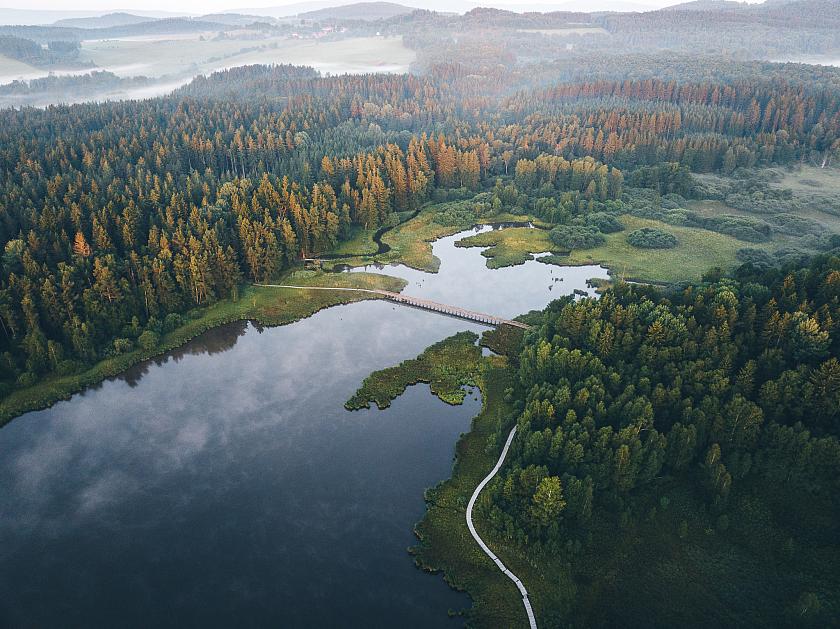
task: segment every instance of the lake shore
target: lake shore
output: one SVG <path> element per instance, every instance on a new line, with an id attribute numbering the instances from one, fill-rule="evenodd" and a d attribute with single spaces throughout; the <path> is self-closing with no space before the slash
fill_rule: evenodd
<path id="1" fill-rule="evenodd" d="M 356 292 L 307 291 L 286 291 L 280 289 L 246 286 L 238 300 L 222 300 L 204 308 L 194 310 L 186 316 L 187 322 L 163 336 L 157 346 L 149 350 L 139 349 L 102 360 L 83 372 L 45 379 L 32 386 L 13 391 L 0 402 L 0 427 L 26 412 L 43 409 L 116 375 L 145 360 L 156 357 L 181 346 L 205 332 L 217 327 L 236 321 L 252 321 L 269 326 L 288 325 L 332 306 L 351 303 L 366 299 L 380 299 L 376 294 Z M 405 286 L 406 281 L 382 275 L 364 274 L 316 274 L 294 280 L 301 284 L 344 286 L 351 288 L 378 288 L 398 292 Z"/>

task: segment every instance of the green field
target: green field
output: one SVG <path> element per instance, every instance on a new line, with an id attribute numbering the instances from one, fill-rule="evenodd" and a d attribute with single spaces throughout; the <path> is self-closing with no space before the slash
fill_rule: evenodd
<path id="1" fill-rule="evenodd" d="M 605 235 L 606 243 L 593 249 L 572 251 L 567 258 L 562 258 L 566 264 L 577 265 L 601 264 L 609 268 L 612 275 L 630 280 L 670 283 L 688 280 L 699 280 L 704 272 L 716 266 L 728 271 L 738 265 L 736 251 L 749 245 L 730 236 L 698 228 L 672 226 L 653 220 L 625 215 L 619 218 L 626 227 L 625 231 Z M 680 243 L 675 248 L 657 250 L 636 248 L 626 242 L 627 233 L 643 227 L 658 228 L 675 235 Z"/>
<path id="2" fill-rule="evenodd" d="M 302 319 L 331 306 L 379 297 L 373 294 L 331 291 L 311 291 L 250 286 L 245 288 L 237 301 L 223 300 L 205 308 L 197 309 L 186 315 L 184 325 L 162 337 L 158 346 L 151 350 L 137 350 L 101 361 L 82 373 L 48 378 L 31 387 L 15 391 L 0 401 L 0 425 L 25 412 L 46 407 L 106 378 L 120 373 L 136 363 L 180 346 L 204 332 L 218 326 L 238 320 L 253 320 L 266 325 L 283 325 Z M 346 274 L 328 274 L 311 271 L 298 271 L 285 275 L 280 281 L 296 285 L 335 286 L 358 288 L 378 288 L 398 292 L 406 285 L 403 280 L 381 275 L 360 273 Z"/>

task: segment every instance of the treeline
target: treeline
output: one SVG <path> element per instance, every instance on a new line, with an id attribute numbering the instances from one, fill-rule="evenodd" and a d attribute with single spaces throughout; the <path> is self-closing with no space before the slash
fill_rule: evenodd
<path id="1" fill-rule="evenodd" d="M 0 54 L 22 62 L 38 66 L 48 65 L 73 60 L 77 57 L 80 47 L 79 41 L 50 41 L 46 48 L 32 40 L 9 35 L 0 35 Z"/>
<path id="2" fill-rule="evenodd" d="M 520 95 L 507 101 L 506 109 L 530 120 L 530 133 L 514 127 L 518 141 L 540 151 L 552 146 L 566 156 L 589 155 L 606 162 L 622 165 L 679 162 L 698 172 L 718 171 L 731 172 L 737 168 L 774 163 L 785 163 L 814 154 L 840 151 L 840 92 L 836 89 L 805 89 L 782 82 L 760 83 L 751 81 L 726 84 L 694 84 L 671 81 L 647 80 L 643 81 L 606 81 L 558 86 L 548 90 Z"/>
<path id="3" fill-rule="evenodd" d="M 401 78 L 350 77 L 332 82 L 313 76 L 312 96 L 298 96 L 295 101 L 242 103 L 223 100 L 201 103 L 188 98 L 3 111 L 2 146 L 0 150 L 0 238 L 3 248 L 0 308 L 2 367 L 0 378 L 6 387 L 27 385 L 48 373 L 69 373 L 106 356 L 153 344 L 157 336 L 178 326 L 186 310 L 236 295 L 240 282 L 268 280 L 301 258 L 329 250 L 350 233 L 351 227 L 374 228 L 387 221 L 392 212 L 416 210 L 438 189 L 457 188 L 477 192 L 506 167 L 500 148 L 475 136 L 410 134 L 369 130 L 374 120 L 403 117 L 387 108 L 389 103 L 416 109 L 415 93 L 423 83 Z M 552 193 L 568 193 L 574 198 L 617 198 L 621 193 L 621 173 L 592 159 L 568 160 L 546 157 L 538 163 L 550 163 Z M 281 68 L 285 85 L 305 80 L 310 72 Z M 380 104 L 374 109 L 349 87 L 364 84 Z"/>
<path id="4" fill-rule="evenodd" d="M 22 387 L 46 373 L 71 371 L 100 357 L 132 348 L 146 331 L 159 334 L 178 324 L 178 316 L 194 307 L 236 295 L 237 283 L 270 279 L 300 258 L 328 251 L 356 226 L 372 229 L 388 221 L 390 213 L 415 210 L 442 190 L 457 188 L 459 199 L 485 190 L 493 208 L 523 206 L 553 223 L 581 214 L 618 209 L 626 184 L 689 196 L 693 185 L 689 170 L 726 170 L 733 154 L 736 164 L 790 161 L 837 143 L 837 100 L 831 86 L 799 92 L 778 81 L 760 85 L 652 82 L 594 83 L 558 88 L 544 115 L 535 106 L 546 94 L 533 92 L 499 100 L 507 89 L 501 80 L 490 89 L 456 64 L 423 76 L 376 75 L 320 77 L 310 69 L 287 66 L 247 67 L 202 78 L 175 97 L 140 101 L 0 111 L 0 243 L 3 249 L 0 301 L 2 383 Z M 744 126 L 725 125 L 735 112 L 746 117 Z M 749 121 L 754 102 L 758 108 L 757 121 Z"/>

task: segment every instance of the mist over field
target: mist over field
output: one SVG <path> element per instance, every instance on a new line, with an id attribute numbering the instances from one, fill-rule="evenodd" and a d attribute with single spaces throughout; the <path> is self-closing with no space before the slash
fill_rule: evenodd
<path id="1" fill-rule="evenodd" d="M 232 9 L 206 14 L 191 12 L 190 5 L 166 7 L 167 11 L 61 11 L 57 8 L 0 10 L 0 61 L 0 104 L 15 106 L 154 97 L 166 94 L 198 76 L 251 63 L 308 65 L 323 74 L 423 72 L 432 63 L 456 62 L 485 54 L 488 46 L 499 49 L 500 59 L 516 59 L 520 63 L 540 60 L 573 64 L 578 56 L 668 50 L 690 54 L 735 54 L 738 58 L 838 65 L 837 35 L 809 9 L 813 24 L 806 25 L 820 34 L 817 41 L 792 40 L 785 29 L 774 39 L 772 29 L 780 27 L 778 13 L 786 4 L 753 5 L 702 0 L 660 10 L 641 5 L 591 7 L 606 12 L 583 13 L 574 5 L 506 5 L 506 9 L 474 9 L 467 5 L 447 5 L 445 14 L 387 2 L 375 2 L 331 7 L 328 2 L 293 4 L 280 7 Z M 751 21 L 741 42 L 705 39 L 693 45 L 691 38 L 674 37 L 675 17 L 704 24 L 713 19 L 722 33 L 746 20 Z"/>

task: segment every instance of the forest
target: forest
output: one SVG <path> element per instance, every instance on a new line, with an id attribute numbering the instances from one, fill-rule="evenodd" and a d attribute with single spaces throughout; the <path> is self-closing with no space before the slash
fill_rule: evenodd
<path id="1" fill-rule="evenodd" d="M 685 625 L 685 612 L 700 626 L 836 626 L 840 613 L 836 499 L 840 463 L 840 68 L 754 60 L 781 52 L 825 54 L 840 48 L 836 0 L 805 0 L 796 3 L 717 11 L 680 9 L 634 14 L 520 14 L 480 8 L 458 17 L 418 11 L 368 23 L 344 22 L 352 34 L 397 34 L 418 55 L 413 73 L 326 75 L 304 65 L 247 65 L 198 76 L 165 98 L 0 109 L 0 400 L 68 376 L 91 385 L 97 364 L 130 364 L 159 353 L 212 326 L 266 312 L 265 323 L 286 323 L 356 297 L 299 298 L 254 285 L 293 279 L 315 286 L 403 289 L 402 279 L 330 272 L 331 266 L 395 262 L 434 273 L 438 267 L 429 242 L 479 224 L 510 223 L 514 226 L 465 238 L 455 246 L 482 246 L 490 269 L 523 263 L 539 253 L 544 264 L 604 264 L 611 271 L 597 298 L 565 297 L 520 318 L 532 327 L 523 336 L 503 328 L 482 337 L 493 356 L 482 356 L 471 331 L 436 344 L 414 359 L 370 376 L 346 408 L 386 407 L 411 384 L 428 382 L 441 400 L 458 405 L 474 385 L 485 395 L 482 414 L 460 444 L 453 480 L 430 491 L 417 562 L 466 587 L 476 602 L 475 624 L 492 626 L 492 598 L 512 600 L 521 622 L 520 598 L 463 567 L 476 558 L 446 541 L 464 533 L 465 488 L 473 489 L 514 426 L 518 427 L 507 461 L 476 504 L 481 530 L 532 589 L 540 626 L 664 626 Z M 58 27 L 0 27 L 0 53 L 38 65 L 74 61 L 85 29 Z M 0 96 L 79 92 L 105 85 L 144 85 L 146 80 L 99 72 L 81 77 L 49 77 L 0 87 Z M 197 31 L 216 23 L 160 20 L 153 31 Z M 9 416 L 56 401 L 62 394 L 2 410 Z M 112 36 L 139 33 L 143 25 L 107 28 Z"/>
<path id="2" fill-rule="evenodd" d="M 840 92 L 833 82 L 793 86 L 782 77 L 759 81 L 708 82 L 647 80 L 583 82 L 515 92 L 500 83 L 490 93 L 461 68 L 450 65 L 424 76 L 380 75 L 322 77 L 307 68 L 250 66 L 200 78 L 171 97 L 151 100 L 0 111 L 0 238 L 4 247 L 0 290 L 0 380 L 5 391 L 31 385 L 48 373 L 66 374 L 139 345 L 149 347 L 188 310 L 237 295 L 241 282 L 267 281 L 303 258 L 331 250 L 356 226 L 369 229 L 384 223 L 392 213 L 414 210 L 455 190 L 463 198 L 490 188 L 496 209 L 514 204 L 553 223 L 564 223 L 587 214 L 636 204 L 624 188 L 691 196 L 695 185 L 690 173 L 727 173 L 737 169 L 835 158 L 840 148 Z"/>
<path id="3" fill-rule="evenodd" d="M 688 617 L 704 624 L 764 626 L 833 626 L 840 606 L 836 538 L 838 480 L 840 476 L 840 382 L 838 323 L 840 300 L 840 256 L 819 256 L 808 265 L 760 271 L 747 264 L 731 278 L 710 272 L 704 282 L 667 293 L 634 285 L 617 285 L 597 300 L 560 299 L 528 319 L 533 325 L 517 358 L 516 386 L 506 389 L 518 430 L 505 468 L 480 503 L 495 539 L 516 548 L 526 561 L 559 579 L 541 610 L 552 627 L 568 621 L 581 626 L 643 626 L 652 615 L 658 624 L 683 623 Z M 510 425 L 505 420 L 490 441 L 503 442 Z"/>

